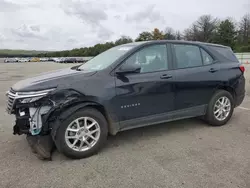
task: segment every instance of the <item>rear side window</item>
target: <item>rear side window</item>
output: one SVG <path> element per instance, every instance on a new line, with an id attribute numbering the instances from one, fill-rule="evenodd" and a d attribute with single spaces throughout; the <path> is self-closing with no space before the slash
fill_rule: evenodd
<path id="1" fill-rule="evenodd" d="M 213 63 L 213 59 L 205 50 L 201 49 L 202 59 L 203 57 L 203 63 L 204 65 L 208 65 Z"/>
<path id="2" fill-rule="evenodd" d="M 223 47 L 213 46 L 209 46 L 209 47 L 217 52 L 221 55 L 226 59 L 230 61 L 235 61 L 233 62 L 237 61 L 238 63 L 238 59 L 237 58 L 231 49 L 232 48 Z"/>
<path id="3" fill-rule="evenodd" d="M 202 66 L 202 59 L 200 49 L 199 47 L 194 45 L 179 44 L 175 44 L 172 46 L 174 46 L 177 63 L 177 68 L 187 68 L 191 67 Z"/>

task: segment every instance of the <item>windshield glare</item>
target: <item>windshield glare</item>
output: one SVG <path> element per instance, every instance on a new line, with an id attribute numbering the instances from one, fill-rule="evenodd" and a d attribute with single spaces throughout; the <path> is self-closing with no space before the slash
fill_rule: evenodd
<path id="1" fill-rule="evenodd" d="M 107 50 L 91 59 L 84 64 L 79 67 L 80 70 L 87 71 L 87 72 L 94 71 L 98 71 L 106 68 L 113 63 L 119 58 L 130 50 L 135 46 L 133 45 L 120 45 Z"/>

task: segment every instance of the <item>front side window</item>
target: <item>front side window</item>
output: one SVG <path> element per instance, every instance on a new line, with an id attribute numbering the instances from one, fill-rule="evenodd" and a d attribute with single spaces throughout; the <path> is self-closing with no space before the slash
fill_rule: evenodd
<path id="1" fill-rule="evenodd" d="M 147 47 L 146 47 L 135 53 L 126 60 L 123 65 L 129 64 L 131 65 L 135 64 L 139 64 L 141 67 L 141 73 L 149 72 L 153 72 L 157 71 L 166 70 L 168 69 L 167 54 L 167 48 L 165 44 L 163 45 L 154 45 Z"/>
<path id="2" fill-rule="evenodd" d="M 177 63 L 177 68 L 187 68 L 191 67 L 202 66 L 202 59 L 199 47 L 194 45 L 179 44 L 175 44 L 172 46 L 174 46 Z"/>

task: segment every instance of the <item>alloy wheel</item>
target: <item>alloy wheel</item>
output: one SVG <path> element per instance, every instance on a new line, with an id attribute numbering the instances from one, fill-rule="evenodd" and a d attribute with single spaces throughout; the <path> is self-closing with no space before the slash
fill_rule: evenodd
<path id="1" fill-rule="evenodd" d="M 222 121 L 224 120 L 229 116 L 231 108 L 231 103 L 229 99 L 225 96 L 221 97 L 215 102 L 213 113 L 214 111 L 214 115 L 217 120 Z"/>
<path id="2" fill-rule="evenodd" d="M 90 117 L 80 117 L 71 122 L 68 126 L 65 132 L 65 141 L 69 148 L 79 152 L 86 151 L 92 148 L 98 141 L 100 137 L 100 127 L 97 121 Z"/>

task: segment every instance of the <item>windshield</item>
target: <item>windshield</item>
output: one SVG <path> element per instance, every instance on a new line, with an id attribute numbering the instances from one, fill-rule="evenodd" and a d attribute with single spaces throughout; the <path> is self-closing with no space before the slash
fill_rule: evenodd
<path id="1" fill-rule="evenodd" d="M 107 50 L 91 59 L 84 64 L 79 67 L 80 70 L 91 72 L 89 71 L 98 71 L 106 68 L 113 63 L 119 58 L 133 48 L 136 45 L 120 45 Z"/>

